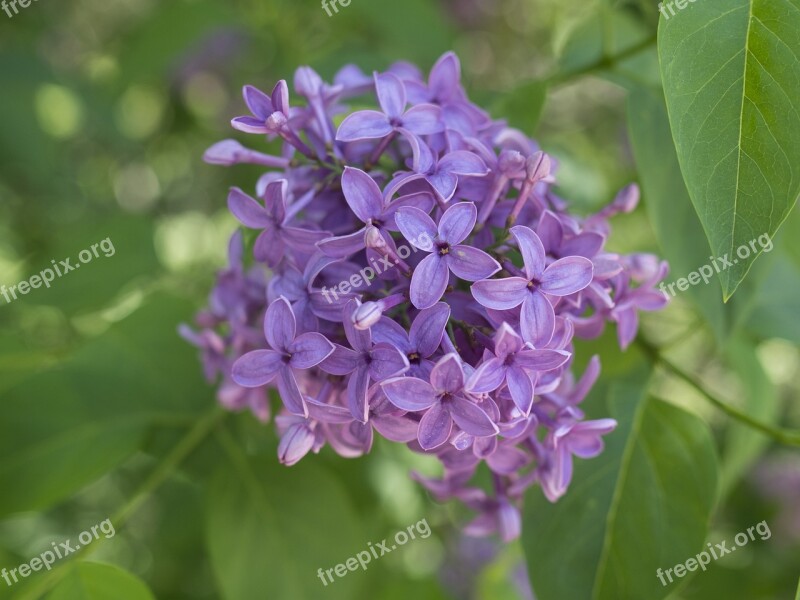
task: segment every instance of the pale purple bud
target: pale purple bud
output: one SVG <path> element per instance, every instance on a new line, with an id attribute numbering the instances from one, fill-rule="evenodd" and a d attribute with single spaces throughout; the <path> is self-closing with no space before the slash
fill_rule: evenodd
<path id="1" fill-rule="evenodd" d="M 369 248 L 378 249 L 385 248 L 387 245 L 386 241 L 381 234 L 380 230 L 374 226 L 369 226 L 366 231 L 365 236 L 365 245 Z"/>
<path id="2" fill-rule="evenodd" d="M 352 320 L 355 327 L 360 330 L 364 330 L 368 329 L 377 323 L 382 316 L 385 309 L 382 302 L 374 302 L 370 301 L 363 304 L 356 309 L 352 316 Z"/>
<path id="3" fill-rule="evenodd" d="M 517 151 L 513 150 L 502 150 L 498 159 L 498 167 L 501 172 L 508 177 L 516 176 L 525 166 L 525 159 L 524 155 Z"/>
<path id="4" fill-rule="evenodd" d="M 550 175 L 552 164 L 549 156 L 543 152 L 537 151 L 526 160 L 526 178 L 528 182 L 532 184 L 544 180 Z"/>

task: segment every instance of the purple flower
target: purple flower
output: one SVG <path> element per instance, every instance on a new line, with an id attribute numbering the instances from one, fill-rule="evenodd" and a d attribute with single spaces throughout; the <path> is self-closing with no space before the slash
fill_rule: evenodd
<path id="1" fill-rule="evenodd" d="M 342 122 L 337 133 L 337 139 L 344 142 L 368 139 L 383 138 L 396 132 L 408 132 L 414 135 L 428 135 L 443 131 L 443 125 L 440 119 L 440 108 L 431 104 L 419 104 L 406 111 L 407 101 L 405 86 L 398 77 L 390 73 L 380 75 L 375 74 L 375 84 L 378 101 L 382 111 L 364 110 L 353 113 Z"/>
<path id="2" fill-rule="evenodd" d="M 465 378 L 461 362 L 457 355 L 451 353 L 442 358 L 433 368 L 430 378 L 430 383 L 420 379 L 407 377 L 390 379 L 382 384 L 384 391 L 392 404 L 410 412 L 425 411 L 419 425 L 418 440 L 423 449 L 432 450 L 446 443 L 450 437 L 454 421 L 463 430 L 475 436 L 489 436 L 497 434 L 499 430 L 486 412 L 470 399 L 464 388 Z"/>
<path id="3" fill-rule="evenodd" d="M 516 276 L 504 279 L 476 281 L 471 288 L 473 296 L 482 306 L 497 310 L 507 310 L 522 305 L 521 316 L 521 326 L 523 338 L 538 347 L 547 345 L 552 338 L 555 327 L 555 314 L 553 305 L 547 296 L 563 297 L 573 294 L 587 287 L 592 281 L 593 265 L 588 259 L 576 256 L 562 258 L 547 266 L 544 248 L 538 236 L 529 227 L 517 226 L 510 229 L 517 241 L 524 263 L 524 277 Z"/>
<path id="4" fill-rule="evenodd" d="M 611 432 L 617 427 L 617 422 L 612 419 L 600 419 L 602 420 L 578 422 L 561 426 L 547 436 L 546 445 L 551 453 L 551 463 L 543 469 L 540 478 L 542 489 L 546 497 L 552 502 L 556 502 L 566 491 L 572 478 L 573 468 L 572 455 L 587 459 L 596 457 L 602 452 L 603 446 L 602 436 Z"/>
<path id="5" fill-rule="evenodd" d="M 275 267 L 285 255 L 285 250 L 287 246 L 297 251 L 312 253 L 315 243 L 330 235 L 326 232 L 309 230 L 287 226 L 286 207 L 286 180 L 275 180 L 266 186 L 263 207 L 254 199 L 237 188 L 231 189 L 228 199 L 228 205 L 232 213 L 246 227 L 263 230 L 255 242 L 254 253 L 256 258 L 271 267 Z"/>
<path id="6" fill-rule="evenodd" d="M 453 197 L 459 182 L 459 176 L 466 176 L 481 177 L 490 172 L 478 154 L 464 150 L 452 151 L 438 160 L 425 141 L 415 138 L 409 139 L 414 154 L 413 167 L 414 172 L 420 175 L 430 184 L 440 201 L 447 202 Z"/>
<path id="7" fill-rule="evenodd" d="M 243 98 L 252 115 L 253 116 L 242 116 L 234 118 L 231 123 L 234 128 L 247 133 L 264 134 L 278 134 L 285 127 L 290 113 L 288 88 L 286 81 L 282 80 L 277 83 L 270 97 L 253 86 L 244 86 L 243 91 Z"/>
<path id="8" fill-rule="evenodd" d="M 475 393 L 485 393 L 495 391 L 505 383 L 515 404 L 525 416 L 529 415 L 533 404 L 535 381 L 539 372 L 550 371 L 562 366 L 570 359 L 570 354 L 562 351 L 544 349 L 538 350 L 526 344 L 522 340 L 507 323 L 503 323 L 495 337 L 494 356 L 482 364 L 470 379 L 468 389 Z"/>
<path id="9" fill-rule="evenodd" d="M 264 322 L 264 333 L 271 350 L 257 350 L 247 353 L 235 362 L 232 369 L 232 377 L 237 384 L 246 387 L 259 387 L 265 385 L 278 378 L 278 388 L 285 406 L 293 414 L 308 416 L 308 410 L 294 374 L 294 370 L 309 369 L 319 364 L 334 352 L 335 346 L 322 335 L 313 331 L 296 337 L 296 320 L 288 301 L 284 298 L 280 298 L 271 304 L 267 310 Z"/>
<path id="10" fill-rule="evenodd" d="M 373 343 L 370 329 L 360 330 L 355 327 L 352 317 L 359 305 L 358 300 L 350 300 L 345 306 L 343 312 L 344 318 L 343 322 L 345 335 L 352 349 L 337 344 L 334 351 L 321 366 L 323 370 L 334 375 L 348 376 L 347 391 L 347 403 L 353 417 L 363 423 L 367 421 L 369 409 L 367 395 L 370 381 L 380 382 L 388 378 L 402 374 L 409 369 L 408 359 L 397 348 L 385 343 Z"/>
<path id="11" fill-rule="evenodd" d="M 428 215 L 417 208 L 405 207 L 398 210 L 396 216 L 397 226 L 408 241 L 417 248 L 433 253 L 421 261 L 415 270 L 411 281 L 410 296 L 412 303 L 419 309 L 428 308 L 440 300 L 448 284 L 450 270 L 459 278 L 473 282 L 489 277 L 501 269 L 500 265 L 486 253 L 474 247 L 461 244 L 471 233 L 477 218 L 477 210 L 473 203 L 457 203 L 452 206 L 442 215 L 438 227 Z M 433 244 L 422 244 L 420 240 L 433 240 Z"/>

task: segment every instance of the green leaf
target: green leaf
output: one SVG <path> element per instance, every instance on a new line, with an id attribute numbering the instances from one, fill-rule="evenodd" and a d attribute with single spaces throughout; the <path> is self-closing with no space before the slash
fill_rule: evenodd
<path id="1" fill-rule="evenodd" d="M 192 314 L 191 304 L 163 294 L 155 294 L 136 312 L 81 349 L 68 360 L 0 393 L 4 417 L 0 421 L 0 473 L 0 515 L 21 511 L 43 509 L 65 498 L 118 465 L 138 449 L 151 422 L 157 418 L 192 417 L 213 404 L 213 394 L 202 378 L 194 349 L 179 338 L 176 332 L 177 323 Z"/>
<path id="2" fill-rule="evenodd" d="M 779 416 L 780 399 L 774 385 L 763 368 L 753 346 L 740 339 L 731 339 L 725 347 L 728 362 L 732 370 L 738 375 L 741 382 L 745 401 L 743 408 L 747 414 L 765 424 L 774 424 Z M 721 497 L 725 497 L 732 489 L 742 475 L 749 469 L 768 446 L 770 440 L 762 434 L 738 422 L 732 422 L 727 432 L 720 473 L 721 485 Z"/>
<path id="3" fill-rule="evenodd" d="M 511 126 L 519 129 L 528 135 L 533 136 L 540 120 L 547 96 L 547 83 L 543 81 L 531 81 L 521 85 L 501 98 L 496 104 L 492 113 L 498 118 L 507 119 Z"/>
<path id="4" fill-rule="evenodd" d="M 639 87 L 630 93 L 628 105 L 628 124 L 635 158 L 642 186 L 645 207 L 664 256 L 670 262 L 670 277 L 666 283 L 670 283 L 708 264 L 710 249 L 682 178 L 678 159 L 673 146 L 665 104 L 662 93 Z M 726 311 L 712 285 L 698 285 L 689 287 L 686 294 L 710 326 L 718 341 L 723 338 L 726 328 Z"/>
<path id="5" fill-rule="evenodd" d="M 587 461 L 577 461 L 572 485 L 567 495 L 555 504 L 550 504 L 539 494 L 533 493 L 526 501 L 523 530 L 523 541 L 532 582 L 539 600 L 561 600 L 565 598 L 582 598 L 594 600 L 659 600 L 673 591 L 659 582 L 655 570 L 674 565 L 697 553 L 703 545 L 716 495 L 717 467 L 713 444 L 708 427 L 698 418 L 668 403 L 644 395 L 642 385 L 614 384 L 609 395 L 607 411 L 620 422 L 617 430 L 606 438 L 606 449 L 600 457 Z"/>
<path id="6" fill-rule="evenodd" d="M 731 297 L 761 252 L 737 256 L 737 250 L 763 234 L 774 235 L 792 209 L 800 193 L 800 0 L 731 0 L 727 2 L 699 1 L 659 24 L 659 51 L 662 75 L 674 140 L 687 186 L 715 256 L 728 256 L 736 264 L 719 274 L 725 300 Z"/>
<path id="7" fill-rule="evenodd" d="M 798 582 L 798 588 L 795 600 L 800 600 L 800 579 Z"/>
<path id="8" fill-rule="evenodd" d="M 107 564 L 88 562 L 82 562 L 75 565 L 72 569 L 46 597 L 47 600 L 155 600 L 155 597 L 148 588 L 139 578 L 116 566 Z"/>
<path id="9" fill-rule="evenodd" d="M 340 578 L 334 574 L 334 582 L 325 586 L 318 576 L 318 569 L 329 570 L 367 548 L 367 539 L 362 523 L 339 484 L 324 470 L 315 465 L 312 458 L 290 468 L 278 464 L 277 459 L 248 459 L 242 456 L 233 469 L 227 465 L 218 472 L 210 487 L 206 525 L 207 542 L 214 573 L 219 584 L 221 596 L 227 600 L 251 600 L 255 598 L 290 598 L 294 600 L 314 600 L 321 598 L 349 600 L 364 596 L 358 592 L 368 581 L 361 568 Z"/>

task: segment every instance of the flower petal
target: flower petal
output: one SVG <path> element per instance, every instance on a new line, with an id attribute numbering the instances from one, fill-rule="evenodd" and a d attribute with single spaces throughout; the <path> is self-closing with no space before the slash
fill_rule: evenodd
<path id="1" fill-rule="evenodd" d="M 419 312 L 410 328 L 408 336 L 412 346 L 424 358 L 430 357 L 438 348 L 441 343 L 445 328 L 450 316 L 450 307 L 445 303 L 441 302 Z"/>
<path id="2" fill-rule="evenodd" d="M 403 235 L 411 244 L 420 249 L 430 252 L 432 248 L 432 241 L 437 238 L 438 232 L 437 227 L 429 215 L 418 208 L 411 206 L 407 206 L 398 208 L 395 214 L 395 219 L 397 227 Z"/>
<path id="3" fill-rule="evenodd" d="M 367 139 L 373 139 L 382 138 L 390 134 L 394 130 L 385 114 L 381 112 L 370 110 L 364 110 L 350 114 L 340 125 L 336 135 L 337 140 L 346 142 Z"/>
<path id="4" fill-rule="evenodd" d="M 541 241 L 535 232 L 527 227 L 521 226 L 511 227 L 511 232 L 517 241 L 524 263 L 526 275 L 532 279 L 541 280 L 545 269 L 546 259 L 546 253 Z"/>
<path id="5" fill-rule="evenodd" d="M 440 57 L 430 72 L 429 81 L 429 89 L 431 96 L 440 102 L 446 101 L 453 95 L 454 91 L 460 89 L 460 63 L 458 57 L 452 52 L 448 52 Z"/>
<path id="6" fill-rule="evenodd" d="M 420 421 L 417 436 L 421 447 L 425 450 L 432 450 L 445 444 L 449 439 L 452 429 L 453 420 L 448 410 L 442 406 L 442 404 L 437 402 L 429 408 Z"/>
<path id="7" fill-rule="evenodd" d="M 488 254 L 474 247 L 465 245 L 457 245 L 450 248 L 450 252 L 446 257 L 447 264 L 452 272 L 461 279 L 472 282 L 486 279 L 501 270 L 500 264 Z"/>
<path id="8" fill-rule="evenodd" d="M 283 355 L 273 350 L 255 350 L 244 355 L 234 362 L 232 369 L 232 378 L 238 385 L 250 388 L 263 386 L 274 379 L 283 363 Z"/>
<path id="9" fill-rule="evenodd" d="M 443 392 L 453 394 L 460 393 L 464 386 L 464 372 L 459 355 L 451 353 L 446 355 L 437 362 L 431 373 L 431 384 L 435 390 L 439 393 Z"/>
<path id="10" fill-rule="evenodd" d="M 334 352 L 335 346 L 322 334 L 315 332 L 309 332 L 299 336 L 288 346 L 288 351 L 291 356 L 290 364 L 293 368 L 302 369 L 308 369 L 321 363 Z"/>
<path id="11" fill-rule="evenodd" d="M 341 180 L 342 189 L 346 200 L 351 209 L 361 221 L 365 223 L 371 219 L 378 219 L 383 212 L 384 204 L 382 193 L 376 182 L 365 172 L 357 168 L 345 167 Z"/>
<path id="12" fill-rule="evenodd" d="M 560 259 L 547 267 L 541 280 L 541 290 L 548 294 L 556 296 L 568 296 L 585 288 L 591 283 L 593 275 L 593 265 L 591 261 L 582 257 L 575 256 Z"/>
<path id="13" fill-rule="evenodd" d="M 503 279 L 488 279 L 476 282 L 471 287 L 471 291 L 474 298 L 484 307 L 496 310 L 507 310 L 519 306 L 530 295 L 527 287 L 528 281 L 520 277 L 512 277 Z"/>
<path id="14" fill-rule="evenodd" d="M 524 340 L 538 347 L 546 346 L 552 338 L 555 328 L 555 313 L 552 304 L 544 295 L 538 292 L 529 293 L 522 305 L 520 327 Z"/>
<path id="15" fill-rule="evenodd" d="M 228 206 L 231 212 L 241 223 L 247 227 L 255 229 L 263 229 L 271 226 L 273 222 L 266 209 L 253 198 L 245 193 L 240 188 L 232 188 L 229 193 L 228 198 Z"/>
<path id="16" fill-rule="evenodd" d="M 360 354 L 349 348 L 336 344 L 335 349 L 325 360 L 320 363 L 320 369 L 327 373 L 334 375 L 341 376 L 347 375 L 353 372 L 359 365 Z"/>
<path id="17" fill-rule="evenodd" d="M 475 225 L 477 217 L 477 210 L 475 204 L 471 202 L 458 202 L 446 210 L 440 220 L 438 228 L 439 238 L 444 241 L 452 245 L 458 245 L 468 237 Z"/>
<path id="18" fill-rule="evenodd" d="M 277 110 L 273 105 L 271 98 L 265 93 L 251 85 L 247 85 L 243 87 L 243 98 L 248 108 L 254 116 L 264 121 L 274 112 Z"/>
<path id="19" fill-rule="evenodd" d="M 367 399 L 367 393 L 369 385 L 369 375 L 368 370 L 365 366 L 361 366 L 352 373 L 349 378 L 347 388 L 347 393 L 348 407 L 351 413 L 356 420 L 363 423 L 367 422 L 369 409 Z"/>
<path id="20" fill-rule="evenodd" d="M 407 103 L 405 87 L 402 81 L 395 75 L 391 73 L 375 74 L 375 82 L 378 101 L 381 108 L 386 115 L 391 118 L 395 118 L 400 117 L 403 113 Z"/>
<path id="21" fill-rule="evenodd" d="M 421 309 L 429 308 L 441 299 L 447 287 L 449 279 L 449 270 L 446 262 L 437 254 L 431 254 L 421 261 L 414 271 L 410 288 L 410 298 L 415 307 Z"/>
<path id="22" fill-rule="evenodd" d="M 491 392 L 499 388 L 505 381 L 507 369 L 501 360 L 497 358 L 491 358 L 485 362 L 471 375 L 467 384 L 467 388 L 470 392 L 477 393 L 486 393 Z"/>
<path id="23" fill-rule="evenodd" d="M 365 227 L 353 233 L 345 236 L 329 237 L 319 241 L 316 245 L 322 253 L 329 257 L 339 259 L 346 258 L 365 248 Z"/>
<path id="24" fill-rule="evenodd" d="M 285 366 L 280 369 L 278 376 L 278 388 L 281 399 L 285 407 L 290 413 L 298 415 L 308 416 L 308 410 L 304 402 L 303 397 L 292 370 Z"/>
<path id="25" fill-rule="evenodd" d="M 287 466 L 291 466 L 297 463 L 312 449 L 315 441 L 315 435 L 306 423 L 298 423 L 290 426 L 281 438 L 278 448 L 278 455 L 280 463 Z"/>
<path id="26" fill-rule="evenodd" d="M 439 161 L 438 170 L 452 173 L 457 175 L 476 176 L 486 175 L 489 171 L 483 160 L 476 154 L 472 152 L 463 150 L 451 152 L 446 155 Z"/>
<path id="27" fill-rule="evenodd" d="M 406 111 L 402 118 L 403 128 L 416 135 L 428 135 L 438 133 L 444 130 L 444 124 L 441 119 L 441 108 L 432 104 L 419 104 Z"/>
<path id="28" fill-rule="evenodd" d="M 273 349 L 281 351 L 286 351 L 294 339 L 296 334 L 296 319 L 287 298 L 282 297 L 271 303 L 266 312 L 264 323 L 264 330 L 265 336 L 268 342 Z"/>
<path id="29" fill-rule="evenodd" d="M 507 378 L 508 388 L 515 405 L 527 417 L 530 413 L 534 399 L 534 388 L 532 380 L 525 370 L 518 366 L 513 365 L 508 369 Z"/>
<path id="30" fill-rule="evenodd" d="M 231 120 L 231 125 L 236 129 L 245 133 L 262 134 L 270 133 L 270 129 L 266 126 L 265 121 L 249 116 L 240 116 Z"/>
<path id="31" fill-rule="evenodd" d="M 373 348 L 371 355 L 372 360 L 369 364 L 369 370 L 372 381 L 379 382 L 389 378 L 398 376 L 407 371 L 409 367 L 409 362 L 405 355 L 398 349 L 388 344 L 376 344 Z"/>
<path id="32" fill-rule="evenodd" d="M 547 349 L 531 349 L 518 352 L 514 358 L 514 363 L 525 369 L 533 371 L 542 372 L 553 370 L 562 366 L 569 360 L 571 355 L 567 352 Z"/>
<path id="33" fill-rule="evenodd" d="M 480 437 L 485 437 L 495 435 L 499 433 L 499 429 L 486 412 L 476 404 L 460 396 L 455 396 L 449 406 L 452 418 L 463 431 L 472 435 Z"/>
<path id="34" fill-rule="evenodd" d="M 395 406 L 403 410 L 411 412 L 417 412 L 430 408 L 436 401 L 436 396 L 433 387 L 427 382 L 420 379 L 409 377 L 397 377 L 382 382 L 381 387 L 389 401 Z"/>

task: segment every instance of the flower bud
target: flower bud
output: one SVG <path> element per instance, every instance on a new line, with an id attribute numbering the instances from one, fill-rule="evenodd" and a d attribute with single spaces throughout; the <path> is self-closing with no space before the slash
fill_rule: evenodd
<path id="1" fill-rule="evenodd" d="M 368 329 L 377 323 L 383 315 L 384 307 L 381 302 L 373 302 L 369 301 L 359 306 L 353 314 L 352 319 L 355 329 L 364 330 Z"/>

